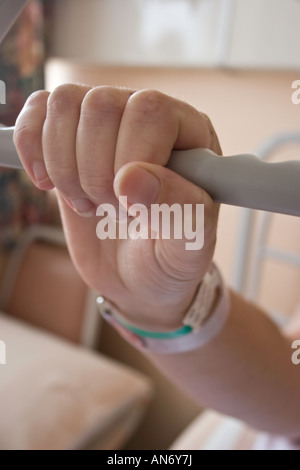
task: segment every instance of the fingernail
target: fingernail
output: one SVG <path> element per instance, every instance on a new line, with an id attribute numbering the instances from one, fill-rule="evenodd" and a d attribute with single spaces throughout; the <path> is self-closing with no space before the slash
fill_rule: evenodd
<path id="1" fill-rule="evenodd" d="M 135 165 L 126 168 L 118 173 L 115 180 L 115 185 L 114 185 L 117 196 L 123 195 L 127 195 L 127 200 L 130 205 L 135 204 L 142 204 L 148 207 L 157 201 L 160 191 L 160 181 L 155 175 L 143 167 Z"/>
<path id="2" fill-rule="evenodd" d="M 91 217 L 95 215 L 95 206 L 89 199 L 85 198 L 81 198 L 73 200 L 69 200 L 74 210 L 80 215 L 86 217 Z"/>
<path id="3" fill-rule="evenodd" d="M 40 160 L 37 160 L 33 162 L 32 167 L 33 176 L 34 176 L 36 182 L 40 184 L 50 180 L 44 162 Z"/>

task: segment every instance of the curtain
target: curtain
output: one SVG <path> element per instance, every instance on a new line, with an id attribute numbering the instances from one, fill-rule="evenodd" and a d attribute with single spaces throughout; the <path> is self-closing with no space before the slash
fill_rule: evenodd
<path id="1" fill-rule="evenodd" d="M 0 104 L 0 123 L 10 126 L 13 125 L 27 98 L 32 92 L 44 88 L 44 68 L 46 35 L 51 14 L 51 1 L 30 0 L 0 46 L 0 79 L 6 83 L 6 104 Z M 0 241 L 1 247 L 9 248 L 14 245 L 23 229 L 30 224 L 43 223 L 49 223 L 49 206 L 47 193 L 38 190 L 32 184 L 24 171 L 13 170 L 0 168 Z"/>

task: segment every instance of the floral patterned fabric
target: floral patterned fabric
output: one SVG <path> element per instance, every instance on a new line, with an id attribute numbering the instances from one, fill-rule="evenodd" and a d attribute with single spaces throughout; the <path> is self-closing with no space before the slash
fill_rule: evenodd
<path id="1" fill-rule="evenodd" d="M 44 85 L 45 32 L 45 12 L 49 13 L 49 2 L 43 2 L 39 0 L 30 0 L 22 12 L 20 16 L 0 46 L 0 79 L 6 83 L 6 104 L 0 104 L 0 123 L 9 126 L 13 125 L 27 98 L 34 90 L 43 89 Z M 33 186 L 26 174 L 22 171 L 0 168 L 0 243 L 2 247 L 11 247 L 16 243 L 18 236 L 27 225 L 38 223 L 49 223 L 48 197 L 47 193 L 40 191 Z"/>

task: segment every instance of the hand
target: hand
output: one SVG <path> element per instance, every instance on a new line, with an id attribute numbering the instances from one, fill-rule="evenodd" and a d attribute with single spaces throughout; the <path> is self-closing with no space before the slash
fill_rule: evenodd
<path id="1" fill-rule="evenodd" d="M 204 191 L 165 167 L 172 149 L 210 148 L 217 153 L 221 153 L 217 137 L 208 118 L 189 105 L 159 92 L 149 90 L 137 91 L 108 87 L 91 87 L 73 84 L 60 86 L 51 93 L 44 91 L 37 92 L 30 96 L 16 122 L 14 141 L 23 165 L 35 185 L 42 190 L 56 189 L 65 233 L 70 253 L 76 267 L 86 283 L 118 306 L 128 321 L 143 328 L 165 331 L 179 328 L 185 311 L 193 298 L 196 289 L 211 262 L 215 246 L 218 208 Z M 202 250 L 190 251 L 185 249 L 186 240 L 147 239 L 99 240 L 96 234 L 96 228 L 100 218 L 95 216 L 97 205 L 104 203 L 118 205 L 117 196 L 126 195 L 129 203 L 205 204 L 205 242 Z"/>

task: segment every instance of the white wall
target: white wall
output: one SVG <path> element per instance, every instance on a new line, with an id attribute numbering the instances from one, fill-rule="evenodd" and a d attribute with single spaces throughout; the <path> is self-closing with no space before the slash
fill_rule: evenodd
<path id="1" fill-rule="evenodd" d="M 230 50 L 227 59 L 227 65 L 251 68 L 271 68 L 300 69 L 300 2 L 297 0 L 234 0 L 235 4 L 235 17 Z"/>
<path id="2" fill-rule="evenodd" d="M 224 66 L 254 68 L 279 68 L 300 69 L 300 2 L 296 0 L 53 0 L 55 7 L 53 33 L 52 56 L 79 59 L 91 63 L 111 65 L 133 65 L 216 66 L 220 65 Z"/>
<path id="3" fill-rule="evenodd" d="M 52 52 L 54 56 L 78 58 L 94 63 L 117 64 L 191 64 L 200 62 L 206 65 L 211 65 L 216 55 L 217 33 L 221 19 L 221 11 L 220 7 L 223 0 L 184 0 L 168 1 L 146 0 L 55 0 L 55 10 Z"/>

